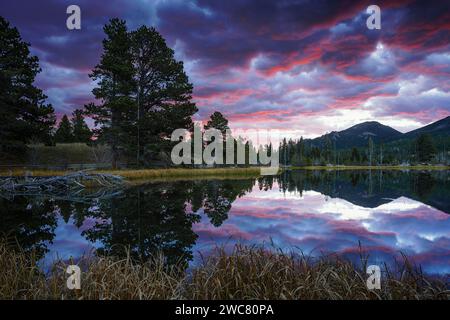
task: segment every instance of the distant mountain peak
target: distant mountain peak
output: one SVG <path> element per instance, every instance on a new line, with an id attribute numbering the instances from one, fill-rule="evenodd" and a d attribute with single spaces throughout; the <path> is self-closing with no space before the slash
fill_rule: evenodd
<path id="1" fill-rule="evenodd" d="M 421 134 L 431 134 L 434 136 L 446 136 L 450 135 L 450 116 L 448 116 L 444 118 L 439 120 L 420 128 L 411 131 L 404 134 L 405 138 L 413 138 L 420 135 Z"/>
<path id="2" fill-rule="evenodd" d="M 388 126 L 384 125 L 379 122 L 375 121 L 366 121 L 361 123 L 360 123 L 353 126 L 347 129 L 347 130 L 352 129 L 371 128 L 388 128 L 390 129 L 398 132 L 398 131 Z"/>
<path id="3" fill-rule="evenodd" d="M 366 121 L 352 126 L 346 129 L 339 131 L 333 131 L 314 139 L 307 139 L 311 144 L 320 147 L 324 146 L 327 139 L 332 140 L 336 147 L 341 149 L 345 148 L 360 147 L 367 146 L 367 143 L 370 136 L 374 143 L 386 143 L 401 139 L 409 139 L 414 138 L 423 133 L 427 133 L 436 136 L 450 136 L 450 116 L 447 117 L 420 128 L 404 134 L 393 128 L 376 121 Z"/>
<path id="4" fill-rule="evenodd" d="M 312 140 L 310 141 L 316 146 L 324 145 L 326 138 L 332 139 L 336 144 L 336 148 L 341 148 L 360 147 L 366 145 L 369 137 L 376 143 L 389 141 L 402 135 L 402 133 L 388 126 L 382 124 L 376 121 L 367 121 L 351 126 L 351 127 L 341 131 L 334 131 L 332 132 Z"/>

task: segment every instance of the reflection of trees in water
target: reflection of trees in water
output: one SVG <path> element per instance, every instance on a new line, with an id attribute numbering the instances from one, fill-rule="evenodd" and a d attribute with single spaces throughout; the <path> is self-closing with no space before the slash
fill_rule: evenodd
<path id="1" fill-rule="evenodd" d="M 228 212 L 230 211 L 232 203 L 238 198 L 251 191 L 254 184 L 254 180 L 219 180 L 215 181 L 211 181 L 195 182 L 190 185 L 190 201 L 192 205 L 192 210 L 197 211 L 202 208 L 204 212 L 209 218 L 211 223 L 216 227 L 220 226 L 228 217 Z"/>
<path id="2" fill-rule="evenodd" d="M 360 174 L 354 172 L 353 171 L 350 175 L 351 182 L 353 187 L 357 186 L 359 182 L 360 176 Z"/>
<path id="3" fill-rule="evenodd" d="M 401 171 L 377 170 L 365 171 L 361 170 L 349 171 L 345 170 L 341 171 L 323 171 L 295 170 L 293 171 L 286 171 L 277 178 L 280 188 L 284 192 L 297 192 L 301 193 L 306 190 L 314 190 L 329 196 L 338 197 L 359 205 L 366 207 L 375 207 L 399 197 L 403 196 L 421 201 L 447 213 L 450 213 L 450 205 L 447 199 L 450 192 L 450 185 L 448 177 L 449 171 Z"/>
<path id="4" fill-rule="evenodd" d="M 192 229 L 193 224 L 198 223 L 203 212 L 216 228 L 224 223 L 234 201 L 252 190 L 255 181 L 251 179 L 246 180 L 222 180 L 155 183 L 126 189 L 120 197 L 94 200 L 85 203 L 22 197 L 15 197 L 13 201 L 0 198 L 0 231 L 16 238 L 27 251 L 34 248 L 42 255 L 47 251 L 46 244 L 54 239 L 58 212 L 66 222 L 71 221 L 78 227 L 84 226 L 82 235 L 90 241 L 98 243 L 100 252 L 123 256 L 127 247 L 134 258 L 144 259 L 161 250 L 170 264 L 180 260 L 186 264 L 192 257 L 192 249 L 198 237 Z M 450 212 L 448 197 L 450 189 L 448 172 L 413 172 L 383 171 L 382 175 L 374 171 L 372 180 L 366 171 L 287 171 L 277 177 L 265 176 L 257 179 L 257 185 L 260 190 L 270 190 L 276 182 L 282 192 L 296 192 L 301 194 L 305 190 L 314 190 L 326 195 L 340 198 L 365 207 L 375 207 L 401 196 L 417 199 L 445 212 Z M 373 192 L 368 197 L 371 183 Z"/>
<path id="5" fill-rule="evenodd" d="M 48 251 L 47 247 L 47 243 L 52 241 L 55 235 L 54 232 L 57 224 L 57 220 L 54 211 L 57 209 L 53 201 L 46 199 L 29 199 L 22 196 L 6 199 L 0 198 L 0 234 L 7 237 L 9 242 L 12 244 L 16 241 L 24 251 L 36 250 L 38 257 L 42 257 Z"/>
<path id="6" fill-rule="evenodd" d="M 411 187 L 413 191 L 421 200 L 425 200 L 431 195 L 436 182 L 435 179 L 430 173 L 426 172 L 420 172 L 422 173 L 414 174 L 412 176 L 411 183 Z"/>
<path id="7" fill-rule="evenodd" d="M 124 250 L 127 246 L 133 256 L 144 260 L 157 252 L 163 252 L 168 263 L 182 262 L 186 263 L 192 259 L 192 249 L 198 236 L 192 231 L 192 225 L 200 220 L 200 216 L 197 212 L 201 207 L 214 226 L 220 226 L 227 217 L 233 201 L 250 189 L 253 184 L 253 180 L 224 180 L 222 181 L 204 181 L 182 182 L 158 183 L 135 187 L 126 190 L 123 197 L 98 204 L 98 209 L 89 215 L 98 220 L 94 226 L 82 233 L 91 241 L 98 241 L 102 244 L 99 253 L 106 252 L 121 256 L 126 252 Z"/>
<path id="8" fill-rule="evenodd" d="M 267 191 L 272 189 L 275 178 L 274 176 L 263 176 L 257 179 L 259 190 Z"/>
<path id="9" fill-rule="evenodd" d="M 58 200 L 42 200 L 18 197 L 11 201 L 0 199 L 1 211 L 1 231 L 17 238 L 19 243 L 26 249 L 37 248 L 41 254 L 47 253 L 46 243 L 54 238 L 58 212 L 66 223 L 72 221 L 79 229 L 82 225 L 85 230 L 81 233 L 89 241 L 98 243 L 100 255 L 106 253 L 122 257 L 129 251 L 132 257 L 138 259 L 146 259 L 158 252 L 163 252 L 169 264 L 177 262 L 187 263 L 192 257 L 192 249 L 198 237 L 192 229 L 193 224 L 200 221 L 200 213 L 204 212 L 214 226 L 220 226 L 227 218 L 233 202 L 251 190 L 255 180 L 246 180 L 223 180 L 156 183 L 126 189 L 120 197 L 93 200 L 89 202 L 74 202 Z M 93 225 L 85 224 L 89 220 Z"/>
<path id="10" fill-rule="evenodd" d="M 192 230 L 192 224 L 199 221 L 199 216 L 195 214 L 186 214 L 186 204 L 187 192 L 183 185 L 171 184 L 156 184 L 145 187 L 135 187 L 128 189 L 123 197 L 99 202 L 96 209 L 88 215 L 96 220 L 93 227 L 86 230 L 82 233 L 88 240 L 100 242 L 101 246 L 98 250 L 99 254 L 107 253 L 122 257 L 128 249 L 132 257 L 142 259 L 147 259 L 158 251 L 163 252 L 169 263 L 175 263 L 178 259 L 187 260 L 191 259 L 192 254 L 190 250 L 195 243 L 197 236 Z"/>

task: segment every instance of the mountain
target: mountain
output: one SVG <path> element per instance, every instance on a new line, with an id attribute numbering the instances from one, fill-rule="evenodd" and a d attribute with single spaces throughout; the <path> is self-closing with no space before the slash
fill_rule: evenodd
<path id="1" fill-rule="evenodd" d="M 374 121 L 368 121 L 353 126 L 342 131 L 334 131 L 317 138 L 310 140 L 311 144 L 315 146 L 324 146 L 328 137 L 337 149 L 344 149 L 354 147 L 361 147 L 367 145 L 369 137 L 371 137 L 374 143 L 387 142 L 401 138 L 403 134 L 400 132 L 388 126 L 382 125 L 381 123 Z"/>
<path id="2" fill-rule="evenodd" d="M 450 116 L 449 116 L 445 118 L 437 121 L 428 125 L 409 132 L 404 134 L 401 138 L 411 139 L 415 138 L 421 134 L 425 133 L 427 134 L 431 134 L 433 137 L 450 136 Z"/>
<path id="3" fill-rule="evenodd" d="M 313 139 L 306 139 L 305 142 L 309 142 L 312 146 L 323 147 L 325 144 L 327 139 L 330 139 L 333 147 L 335 145 L 336 149 L 346 149 L 354 147 L 362 147 L 367 146 L 369 137 L 371 137 L 374 143 L 377 144 L 381 142 L 386 143 L 397 141 L 404 141 L 416 139 L 419 135 L 424 133 L 431 134 L 433 138 L 442 137 L 450 137 L 450 116 L 437 121 L 428 125 L 411 131 L 406 133 L 402 133 L 390 127 L 375 121 L 369 121 L 358 124 L 341 131 L 335 131 Z"/>

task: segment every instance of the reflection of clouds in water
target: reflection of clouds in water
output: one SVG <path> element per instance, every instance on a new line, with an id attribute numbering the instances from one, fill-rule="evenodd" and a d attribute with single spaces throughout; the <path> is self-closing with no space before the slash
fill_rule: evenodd
<path id="1" fill-rule="evenodd" d="M 79 229 L 76 225 L 72 217 L 66 223 L 62 217 L 58 215 L 58 223 L 55 232 L 55 238 L 48 245 L 49 253 L 44 258 L 42 262 L 43 266 L 49 267 L 51 263 L 57 259 L 66 260 L 70 258 L 78 258 L 84 255 L 90 254 L 93 249 L 99 245 L 98 243 L 94 243 L 86 242 L 85 237 L 81 235 L 81 231 L 89 229 L 97 222 L 93 219 L 86 217 Z"/>
<path id="2" fill-rule="evenodd" d="M 366 208 L 342 199 L 327 197 L 317 191 L 305 191 L 302 196 L 292 193 L 283 194 L 277 188 L 267 191 L 262 191 L 258 189 L 234 202 L 227 221 L 220 228 L 214 228 L 204 219 L 194 227 L 195 232 L 200 235 L 196 246 L 204 248 L 213 243 L 232 244 L 233 240 L 248 243 L 259 243 L 271 239 L 276 246 L 287 248 L 298 247 L 306 253 L 312 252 L 318 254 L 323 251 L 337 251 L 351 256 L 357 254 L 359 241 L 370 251 L 374 261 L 389 260 L 401 250 L 422 265 L 425 271 L 445 273 L 450 272 L 450 215 L 444 213 L 420 202 L 404 197 L 399 198 L 375 208 Z"/>
<path id="3" fill-rule="evenodd" d="M 297 184 L 284 180 L 267 180 L 255 185 L 253 180 L 180 182 L 165 184 L 161 183 L 127 189 L 125 198 L 87 204 L 69 206 L 65 203 L 58 203 L 58 209 L 50 217 L 57 217 L 52 244 L 48 245 L 49 253 L 45 259 L 55 258 L 55 251 L 62 258 L 76 257 L 88 252 L 94 247 L 106 250 L 116 249 L 120 245 L 130 245 L 138 252 L 149 254 L 164 247 L 174 260 L 183 255 L 187 257 L 193 252 L 205 255 L 217 245 L 224 245 L 230 248 L 237 242 L 248 244 L 273 244 L 284 249 L 301 248 L 305 254 L 319 255 L 323 253 L 337 252 L 357 261 L 359 260 L 359 242 L 369 251 L 372 262 L 389 261 L 401 250 L 423 266 L 426 272 L 449 272 L 450 260 L 450 216 L 434 208 L 449 212 L 445 196 L 446 185 L 439 179 L 440 187 L 424 201 L 433 207 L 411 199 L 422 199 L 406 188 L 417 187 L 416 176 L 409 177 L 402 174 L 391 178 L 383 189 L 370 191 L 362 176 L 360 184 L 353 184 L 348 176 L 336 180 L 313 177 L 303 180 L 296 176 Z M 266 187 L 272 185 L 271 189 L 260 191 L 259 186 Z M 282 193 L 282 188 L 290 191 Z"/>
<path id="4" fill-rule="evenodd" d="M 425 205 L 420 202 L 409 199 L 405 197 L 401 197 L 397 199 L 391 199 L 390 198 L 391 202 L 379 206 L 377 209 L 387 213 L 404 211 L 412 209 L 416 209 L 422 206 L 430 207 Z"/>

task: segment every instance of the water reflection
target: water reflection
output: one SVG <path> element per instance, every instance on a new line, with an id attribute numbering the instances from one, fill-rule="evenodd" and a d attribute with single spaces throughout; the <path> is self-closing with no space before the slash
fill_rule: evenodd
<path id="1" fill-rule="evenodd" d="M 450 208 L 448 197 L 450 189 L 448 172 L 352 171 L 290 171 L 276 177 L 264 177 L 259 179 L 169 182 L 160 182 L 129 188 L 111 198 L 72 202 L 67 200 L 17 197 L 13 199 L 0 199 L 0 230 L 15 238 L 27 251 L 35 247 L 47 262 L 57 255 L 62 258 L 77 257 L 95 247 L 100 252 L 123 256 L 127 248 L 134 258 L 145 259 L 157 251 L 163 251 L 169 264 L 179 261 L 195 263 L 198 253 L 205 255 L 216 245 L 232 246 L 237 241 L 252 244 L 259 244 L 270 241 L 282 248 L 296 247 L 314 255 L 330 252 L 338 252 L 356 260 L 359 256 L 358 242 L 369 250 L 373 262 L 388 261 L 400 250 L 408 254 L 429 273 L 450 273 Z"/>
<path id="2" fill-rule="evenodd" d="M 57 219 L 54 210 L 55 206 L 53 201 L 49 199 L 28 198 L 22 197 L 16 197 L 12 200 L 0 197 L 0 230 L 1 234 L 6 235 L 9 241 L 16 241 L 20 243 L 23 250 L 28 251 L 35 249 L 37 254 L 41 256 L 45 255 L 49 250 L 47 246 L 48 242 L 52 240 L 55 236 L 55 229 L 57 225 Z"/>

